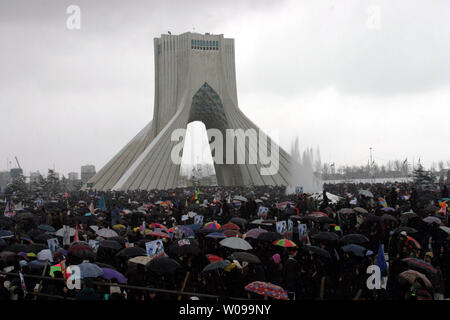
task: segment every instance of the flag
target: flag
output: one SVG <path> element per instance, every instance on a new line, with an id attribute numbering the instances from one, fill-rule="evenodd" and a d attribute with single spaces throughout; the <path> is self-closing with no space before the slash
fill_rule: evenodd
<path id="1" fill-rule="evenodd" d="M 27 291 L 24 279 L 22 272 L 19 272 L 20 281 L 21 283 L 21 287 L 24 293 L 25 296 L 27 293 Z"/>
<path id="2" fill-rule="evenodd" d="M 376 264 L 380 269 L 381 271 L 382 272 L 386 270 L 387 270 L 387 264 L 386 262 L 384 253 L 382 244 L 380 241 L 379 246 L 378 254 Z"/>
<path id="3" fill-rule="evenodd" d="M 447 202 L 445 201 L 441 201 L 443 202 L 439 202 L 439 206 L 442 208 L 439 210 L 439 213 L 445 215 L 447 212 Z"/>
<path id="4" fill-rule="evenodd" d="M 65 198 L 67 199 L 68 195 L 68 192 L 65 192 L 64 197 Z"/>
<path id="5" fill-rule="evenodd" d="M 4 213 L 4 217 L 5 216 L 12 218 L 14 217 L 14 206 L 12 202 L 7 202 Z"/>
<path id="6" fill-rule="evenodd" d="M 387 207 L 388 205 L 385 199 L 380 197 L 379 199 L 378 197 L 379 204 L 384 207 Z"/>
<path id="7" fill-rule="evenodd" d="M 94 214 L 94 205 L 92 201 L 89 207 L 90 212 L 93 216 Z"/>
<path id="8" fill-rule="evenodd" d="M 76 228 L 73 242 L 78 242 L 79 240 L 78 229 L 78 225 L 77 223 Z"/>

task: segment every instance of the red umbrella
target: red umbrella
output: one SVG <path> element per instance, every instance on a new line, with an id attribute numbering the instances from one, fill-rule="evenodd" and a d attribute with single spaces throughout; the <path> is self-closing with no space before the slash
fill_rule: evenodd
<path id="1" fill-rule="evenodd" d="M 241 237 L 242 239 L 242 233 L 240 233 L 240 232 L 236 230 L 232 230 L 228 229 L 229 230 L 224 230 L 223 233 L 224 234 L 228 237 Z"/>
<path id="2" fill-rule="evenodd" d="M 427 277 L 423 274 L 414 270 L 407 270 L 401 273 L 400 273 L 399 277 L 406 279 L 410 284 L 413 284 L 417 278 L 421 278 L 424 282 L 427 288 L 432 288 L 432 284 Z"/>
<path id="3" fill-rule="evenodd" d="M 209 263 L 213 263 L 219 261 L 223 261 L 224 259 L 218 256 L 212 254 L 208 254 L 206 255 L 207 259 L 211 262 Z"/>
<path id="4" fill-rule="evenodd" d="M 410 244 L 410 242 L 415 245 L 416 248 L 420 249 L 422 248 L 420 244 L 413 238 L 409 236 L 407 238 L 407 244 Z"/>
<path id="5" fill-rule="evenodd" d="M 153 222 L 155 223 L 151 223 L 148 227 L 151 229 L 155 229 L 158 228 L 162 229 L 167 232 L 169 232 L 169 229 L 165 226 L 159 223 Z"/>
<path id="6" fill-rule="evenodd" d="M 269 296 L 279 300 L 289 300 L 287 293 L 282 287 L 275 285 L 271 283 L 258 281 L 255 281 L 245 286 L 245 290 L 256 293 L 260 295 Z"/>
<path id="7" fill-rule="evenodd" d="M 325 213 L 321 212 L 313 212 L 307 216 L 320 217 L 327 217 L 329 216 Z"/>
<path id="8" fill-rule="evenodd" d="M 237 225 L 231 222 L 229 222 L 222 226 L 222 229 L 235 230 L 239 231 L 240 229 L 241 228 Z"/>
<path id="9" fill-rule="evenodd" d="M 158 237 L 165 238 L 169 238 L 171 237 L 167 234 L 163 232 L 157 231 L 152 232 L 148 233 L 148 235 Z"/>

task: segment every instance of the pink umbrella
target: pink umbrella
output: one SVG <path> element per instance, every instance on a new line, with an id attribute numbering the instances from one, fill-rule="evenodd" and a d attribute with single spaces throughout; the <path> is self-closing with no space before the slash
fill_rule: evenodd
<path id="1" fill-rule="evenodd" d="M 248 230 L 246 234 L 246 237 L 251 238 L 257 239 L 260 234 L 266 232 L 267 232 L 267 230 L 260 228 L 254 228 L 249 230 Z"/>

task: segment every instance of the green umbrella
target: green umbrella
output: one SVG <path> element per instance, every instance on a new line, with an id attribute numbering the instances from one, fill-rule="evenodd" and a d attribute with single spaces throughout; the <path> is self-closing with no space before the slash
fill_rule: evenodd
<path id="1" fill-rule="evenodd" d="M 232 263 L 227 260 L 221 260 L 223 261 L 218 261 L 208 264 L 202 271 L 202 272 L 206 272 L 215 270 L 219 269 L 223 269 L 231 265 L 231 264 Z"/>

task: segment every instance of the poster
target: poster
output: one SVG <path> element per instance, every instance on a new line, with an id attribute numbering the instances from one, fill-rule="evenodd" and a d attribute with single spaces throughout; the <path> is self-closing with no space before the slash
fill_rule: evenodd
<path id="1" fill-rule="evenodd" d="M 303 194 L 303 186 L 297 186 L 295 190 L 296 194 Z"/>
<path id="2" fill-rule="evenodd" d="M 191 243 L 189 239 L 183 239 L 178 241 L 178 245 L 179 247 L 187 245 L 190 245 Z"/>
<path id="3" fill-rule="evenodd" d="M 277 232 L 283 235 L 283 234 L 287 232 L 287 225 L 286 221 L 282 220 L 284 221 L 280 221 L 276 223 L 276 228 Z"/>
<path id="4" fill-rule="evenodd" d="M 289 219 L 288 222 L 288 224 L 287 231 L 292 233 L 293 231 L 293 221 Z"/>
<path id="5" fill-rule="evenodd" d="M 200 215 L 196 215 L 194 218 L 194 224 L 198 224 L 203 225 L 203 221 L 204 217 Z"/>
<path id="6" fill-rule="evenodd" d="M 95 240 L 89 240 L 89 246 L 94 250 L 92 251 L 97 252 L 99 247 L 99 241 Z"/>
<path id="7" fill-rule="evenodd" d="M 305 224 L 299 224 L 298 227 L 299 239 L 301 240 L 303 237 L 307 235 L 307 225 Z"/>
<path id="8" fill-rule="evenodd" d="M 156 241 L 151 241 L 146 243 L 146 248 L 147 256 L 151 257 L 152 258 L 163 256 L 164 256 L 164 249 L 162 240 L 154 240 Z"/>
<path id="9" fill-rule="evenodd" d="M 257 216 L 262 218 L 266 218 L 269 210 L 267 207 L 261 206 L 258 209 L 258 211 Z"/>

